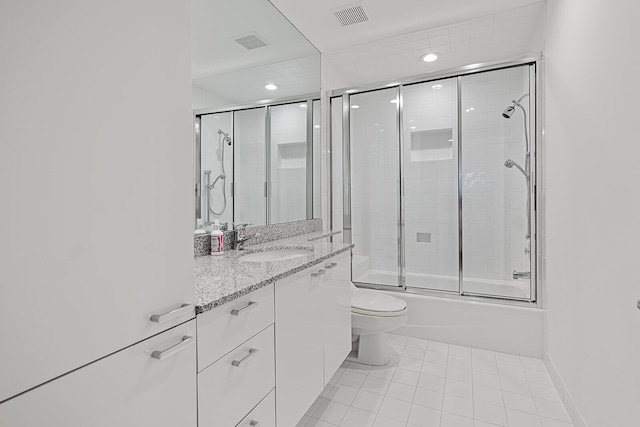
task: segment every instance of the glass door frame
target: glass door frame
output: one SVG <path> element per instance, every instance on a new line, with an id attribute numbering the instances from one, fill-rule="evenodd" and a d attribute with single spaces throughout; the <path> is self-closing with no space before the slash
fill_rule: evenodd
<path id="1" fill-rule="evenodd" d="M 399 169 L 398 208 L 398 286 L 384 285 L 376 285 L 359 282 L 353 282 L 364 288 L 466 298 L 474 298 L 517 305 L 540 305 L 538 288 L 537 217 L 537 150 L 540 126 L 539 122 L 541 103 L 538 99 L 540 82 L 540 72 L 541 55 L 524 56 L 505 61 L 497 61 L 475 64 L 444 71 L 398 80 L 392 83 L 378 83 L 357 88 L 346 88 L 327 92 L 329 101 L 338 98 L 342 98 L 342 159 L 343 189 L 343 238 L 345 243 L 352 243 L 351 177 L 350 104 L 350 95 L 397 87 L 396 115 L 398 135 L 398 165 Z M 462 126 L 462 97 L 461 84 L 463 76 L 521 66 L 529 66 L 529 113 L 530 163 L 531 184 L 529 190 L 531 198 L 530 211 L 531 236 L 530 241 L 530 292 L 529 299 L 465 292 L 463 287 L 464 273 L 463 269 L 462 152 L 463 131 Z M 458 230 L 459 267 L 458 291 L 432 290 L 406 286 L 405 221 L 404 149 L 405 145 L 403 127 L 403 86 L 412 84 L 432 82 L 449 78 L 456 78 L 458 142 Z M 329 105 L 329 129 L 331 129 L 331 105 Z M 328 199 L 333 201 L 333 193 Z M 330 131 L 329 138 L 333 138 Z M 331 210 L 331 217 L 335 213 Z M 334 188 L 331 182 L 330 189 Z"/>

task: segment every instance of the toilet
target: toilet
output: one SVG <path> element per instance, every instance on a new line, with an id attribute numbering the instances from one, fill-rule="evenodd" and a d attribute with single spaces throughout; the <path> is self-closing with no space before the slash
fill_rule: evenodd
<path id="1" fill-rule="evenodd" d="M 385 333 L 405 325 L 407 320 L 407 305 L 404 300 L 377 291 L 358 289 L 352 284 L 351 310 L 352 326 L 352 338 L 353 350 L 346 360 L 364 364 L 377 366 L 386 365 L 390 359 Z"/>

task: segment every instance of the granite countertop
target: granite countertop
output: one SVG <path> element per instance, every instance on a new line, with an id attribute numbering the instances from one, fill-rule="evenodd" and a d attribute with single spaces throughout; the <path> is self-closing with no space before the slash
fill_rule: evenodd
<path id="1" fill-rule="evenodd" d="M 285 277 L 317 264 L 337 254 L 350 250 L 355 245 L 351 244 L 326 242 L 324 238 L 339 233 L 333 232 L 316 232 L 245 247 L 243 251 L 231 250 L 225 251 L 223 255 L 195 257 L 195 281 L 196 313 L 200 314 L 233 300 Z M 237 260 L 242 255 L 254 252 L 258 252 L 276 248 L 303 248 L 311 250 L 312 254 L 282 261 L 258 262 L 246 262 Z"/>

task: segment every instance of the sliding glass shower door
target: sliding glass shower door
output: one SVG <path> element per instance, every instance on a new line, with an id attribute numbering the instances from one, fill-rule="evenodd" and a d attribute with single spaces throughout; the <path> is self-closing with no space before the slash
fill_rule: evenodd
<path id="1" fill-rule="evenodd" d="M 377 285 L 399 286 L 399 242 L 398 238 L 399 210 L 399 166 L 398 157 L 399 143 L 397 111 L 398 88 L 379 90 L 350 96 L 350 139 L 351 177 L 351 223 L 352 241 L 356 244 L 353 253 L 352 275 L 353 281 Z"/>
<path id="2" fill-rule="evenodd" d="M 347 165 L 338 175 L 344 183 L 344 218 L 345 239 L 355 244 L 353 260 L 353 281 L 364 285 L 415 288 L 466 295 L 526 301 L 535 300 L 535 198 L 535 64 L 517 66 L 348 95 L 332 101 L 332 121 L 337 121 L 342 106 L 342 139 L 334 135 L 339 126 L 332 126 L 332 136 L 345 145 L 341 153 L 334 150 L 333 157 Z"/>

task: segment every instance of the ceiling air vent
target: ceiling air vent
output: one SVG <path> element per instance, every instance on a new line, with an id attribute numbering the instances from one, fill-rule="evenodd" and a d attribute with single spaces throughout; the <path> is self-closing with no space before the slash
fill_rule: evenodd
<path id="1" fill-rule="evenodd" d="M 369 19 L 362 3 L 357 3 L 352 5 L 332 10 L 338 20 L 342 26 L 347 26 L 359 23 L 368 21 Z"/>
<path id="2" fill-rule="evenodd" d="M 235 37 L 232 39 L 248 50 L 251 50 L 262 47 L 267 46 L 269 43 L 255 32 L 250 33 Z"/>

